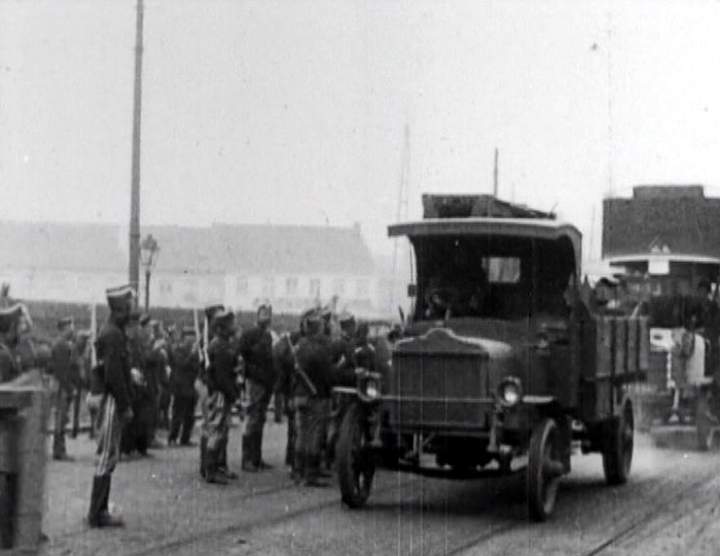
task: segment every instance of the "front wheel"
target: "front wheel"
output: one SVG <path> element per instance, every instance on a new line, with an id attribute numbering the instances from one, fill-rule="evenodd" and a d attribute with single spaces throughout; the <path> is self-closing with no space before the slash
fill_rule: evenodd
<path id="1" fill-rule="evenodd" d="M 350 406 L 344 416 L 341 424 L 336 451 L 339 484 L 341 492 L 342 501 L 350 508 L 358 508 L 363 506 L 369 497 L 375 470 L 375 465 L 369 448 L 370 440 L 368 428 L 365 421 L 361 407 L 356 403 Z"/>
<path id="2" fill-rule="evenodd" d="M 560 455 L 560 436 L 556 422 L 550 418 L 544 418 L 534 429 L 531 435 L 528 456 L 527 478 L 528 498 L 528 505 L 531 518 L 536 521 L 545 521 L 552 513 L 555 506 L 560 479 L 565 470 Z"/>
<path id="3" fill-rule="evenodd" d="M 634 420 L 632 406 L 628 402 L 619 416 L 613 418 L 608 424 L 606 431 L 607 436 L 604 440 L 605 446 L 602 453 L 604 473 L 608 485 L 617 485 L 627 483 L 631 467 L 634 442 Z"/>

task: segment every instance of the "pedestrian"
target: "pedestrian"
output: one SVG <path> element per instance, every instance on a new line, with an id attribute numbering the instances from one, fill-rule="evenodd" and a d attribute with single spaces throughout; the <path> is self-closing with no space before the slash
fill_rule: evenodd
<path id="1" fill-rule="evenodd" d="M 170 390 L 172 397 L 172 417 L 168 440 L 168 445 L 176 444 L 180 436 L 180 444 L 184 446 L 191 446 L 191 436 L 194 423 L 197 396 L 194 385 L 199 373 L 201 363 L 199 349 L 195 331 L 192 327 L 185 327 L 182 332 L 182 338 L 172 351 L 174 364 L 170 378 Z"/>
<path id="2" fill-rule="evenodd" d="M 256 324 L 242 334 L 239 344 L 239 352 L 244 362 L 244 369 L 246 390 L 249 400 L 245 430 L 242 440 L 242 470 L 253 472 L 270 468 L 262 459 L 262 444 L 264 427 L 269 404 L 277 378 L 273 360 L 273 341 L 270 329 L 272 318 L 272 307 L 268 304 L 263 304 L 257 309 Z"/>
<path id="3" fill-rule="evenodd" d="M 228 468 L 222 466 L 222 460 L 227 448 L 231 411 L 237 396 L 235 367 L 237 358 L 236 353 L 230 342 L 234 326 L 234 314 L 226 309 L 215 313 L 212 319 L 213 338 L 208 347 L 209 365 L 207 371 L 207 379 L 208 395 L 206 399 L 204 434 L 206 441 L 205 480 L 209 483 L 227 484 L 229 478 L 236 478 L 236 474 L 230 472 Z"/>
<path id="4" fill-rule="evenodd" d="M 333 374 L 329 339 L 324 332 L 323 319 L 318 312 L 314 311 L 305 317 L 304 327 L 306 335 L 299 341 L 296 352 L 297 364 L 293 396 L 293 404 L 295 412 L 296 432 L 295 464 L 293 469 L 294 477 L 297 483 L 303 482 L 305 486 L 327 486 L 320 480 L 320 467 L 322 438 L 325 428 L 324 423 L 327 416 Z"/>
<path id="5" fill-rule="evenodd" d="M 57 384 L 57 391 L 55 392 L 54 411 L 53 459 L 60 461 L 73 461 L 71 457 L 67 454 L 65 438 L 65 432 L 68 422 L 68 416 L 75 389 L 79 387 L 79 372 L 75 344 L 75 330 L 72 317 L 66 317 L 59 320 L 57 325 L 59 336 L 53 343 L 49 367 L 49 372 L 54 377 Z"/>
<path id="6" fill-rule="evenodd" d="M 97 354 L 102 363 L 102 386 L 104 390 L 101 404 L 97 456 L 89 509 L 87 519 L 90 527 L 108 527 L 125 525 L 120 516 L 113 516 L 109 511 L 109 497 L 111 486 L 111 477 L 119 458 L 120 442 L 123 424 L 130 422 L 133 415 L 131 404 L 130 365 L 127 340 L 125 329 L 133 302 L 134 291 L 130 285 L 106 290 L 107 301 L 110 311 L 110 316 L 100 333 L 97 342 Z"/>

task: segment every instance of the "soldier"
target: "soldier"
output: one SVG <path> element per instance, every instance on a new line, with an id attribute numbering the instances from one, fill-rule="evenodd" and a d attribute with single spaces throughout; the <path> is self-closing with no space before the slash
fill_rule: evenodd
<path id="1" fill-rule="evenodd" d="M 293 395 L 293 405 L 295 410 L 296 432 L 295 464 L 293 471 L 296 482 L 304 481 L 305 486 L 327 486 L 319 480 L 322 437 L 327 414 L 333 374 L 329 339 L 324 332 L 323 319 L 317 311 L 307 315 L 304 324 L 306 336 L 299 341 L 296 353 L 297 369 Z"/>
<path id="2" fill-rule="evenodd" d="M 258 308 L 256 325 L 243 333 L 240 339 L 239 351 L 244 361 L 246 385 L 249 401 L 245 433 L 242 440 L 242 471 L 258 471 L 271 467 L 262 460 L 262 443 L 264 426 L 269 403 L 277 377 L 273 363 L 272 338 L 269 328 L 272 318 L 272 309 L 270 305 L 262 305 Z"/>
<path id="3" fill-rule="evenodd" d="M 143 330 L 140 325 L 142 318 L 138 311 L 131 311 L 125 328 L 128 351 L 128 362 L 130 369 L 130 395 L 133 417 L 131 421 L 127 423 L 122 432 L 121 452 L 128 456 L 136 451 L 140 456 L 145 456 L 150 443 L 148 432 L 154 421 L 154 400 L 151 388 L 146 378 L 146 356 L 144 347 L 147 341 Z"/>
<path id="4" fill-rule="evenodd" d="M 340 336 L 331 343 L 331 355 L 334 373 L 334 383 L 349 386 L 355 386 L 355 369 L 357 365 L 355 351 L 357 325 L 355 318 L 352 314 L 345 312 L 339 316 Z M 335 453 L 335 446 L 339 433 L 340 423 L 344 413 L 344 408 L 338 403 L 331 403 L 329 410 L 325 450 L 326 464 L 329 469 L 333 465 Z"/>
<path id="5" fill-rule="evenodd" d="M 207 412 L 208 406 L 207 402 L 208 394 L 208 373 L 209 363 L 207 353 L 208 346 L 210 339 L 210 329 L 212 325 L 215 314 L 224 311 L 224 305 L 220 304 L 208 305 L 204 310 L 205 318 L 205 324 L 203 338 L 199 341 L 201 348 L 201 358 L 202 360 L 199 377 L 202 387 L 199 395 L 203 426 L 202 424 L 200 443 L 200 474 L 204 479 L 206 475 L 207 450 L 208 432 L 205 425 L 209 419 Z"/>
<path id="6" fill-rule="evenodd" d="M 15 352 L 18 339 L 18 324 L 23 310 L 20 304 L 6 304 L 0 308 L 0 383 L 4 383 L 9 382 L 17 378 L 20 374 L 20 369 Z"/>
<path id="7" fill-rule="evenodd" d="M 150 324 L 151 346 L 150 352 L 147 359 L 148 371 L 148 375 L 153 377 L 154 385 L 156 389 L 157 409 L 157 426 L 165 429 L 169 429 L 169 417 L 170 395 L 169 385 L 170 365 L 170 353 L 161 322 L 156 320 L 151 320 Z"/>
<path id="8" fill-rule="evenodd" d="M 124 329 L 128 320 L 133 301 L 134 292 L 130 285 L 107 290 L 106 294 L 111 316 L 100 332 L 97 342 L 97 353 L 102 362 L 102 385 L 104 392 L 101 405 L 96 464 L 87 523 L 92 527 L 123 526 L 122 518 L 110 515 L 108 507 L 112 473 L 119 459 L 120 441 L 123 424 L 132 420 L 132 414 L 130 391 L 130 369 L 127 338 Z"/>
<path id="9" fill-rule="evenodd" d="M 170 389 L 172 396 L 172 420 L 168 438 L 168 446 L 176 443 L 180 434 L 180 445 L 188 446 L 192 445 L 190 439 L 194 422 L 194 414 L 197 397 L 194 385 L 199 373 L 201 363 L 199 349 L 194 329 L 191 327 L 187 327 L 182 330 L 183 337 L 173 350 L 173 358 L 174 364 L 170 378 Z"/>
<path id="10" fill-rule="evenodd" d="M 209 366 L 207 370 L 207 382 L 208 394 L 205 404 L 204 435 L 206 439 L 205 468 L 204 467 L 205 479 L 208 483 L 227 484 L 229 479 L 237 476 L 221 466 L 227 445 L 232 407 L 237 397 L 235 368 L 236 354 L 231 345 L 230 340 L 233 334 L 234 316 L 231 311 L 223 310 L 215 313 L 212 320 L 213 338 L 208 347 Z"/>
<path id="11" fill-rule="evenodd" d="M 74 390 L 79 387 L 79 371 L 75 353 L 75 332 L 73 320 L 70 316 L 58 320 L 58 330 L 60 335 L 53 344 L 50 362 L 50 373 L 54 376 L 58 386 L 55 398 L 54 411 L 53 460 L 73 460 L 67 455 L 65 439 L 65 431 L 68 421 L 68 414 Z"/>

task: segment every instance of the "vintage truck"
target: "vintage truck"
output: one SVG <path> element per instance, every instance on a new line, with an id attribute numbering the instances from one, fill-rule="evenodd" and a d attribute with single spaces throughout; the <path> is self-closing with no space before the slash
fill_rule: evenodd
<path id="1" fill-rule="evenodd" d="M 502 202 L 490 196 L 424 196 L 425 218 L 418 222 L 389 226 L 390 237 L 406 236 L 413 247 L 417 281 L 408 288 L 415 302 L 402 337 L 393 347 L 390 369 L 384 374 L 360 371 L 356 388 L 336 388 L 335 395 L 347 398 L 337 449 L 338 472 L 342 501 L 352 509 L 364 505 L 370 493 L 375 469 L 379 465 L 423 474 L 431 466 L 456 477 L 511 473 L 523 469 L 526 476 L 530 517 L 543 521 L 553 512 L 560 478 L 570 472 L 573 449 L 602 453 L 605 476 L 609 484 L 626 483 L 631 466 L 634 430 L 633 403 L 625 391 L 628 384 L 642 379 L 648 363 L 649 339 L 646 318 L 594 316 L 580 297 L 581 234 L 574 226 L 557 221 L 553 215 Z"/>

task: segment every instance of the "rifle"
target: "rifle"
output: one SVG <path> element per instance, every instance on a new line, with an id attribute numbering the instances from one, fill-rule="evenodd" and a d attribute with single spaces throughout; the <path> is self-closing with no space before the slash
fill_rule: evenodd
<path id="1" fill-rule="evenodd" d="M 300 377 L 302 381 L 314 397 L 317 395 L 317 389 L 312 381 L 302 369 L 297 361 L 296 352 L 296 348 L 292 343 L 289 336 L 288 334 L 286 341 L 288 342 L 293 357 L 295 374 Z"/>

